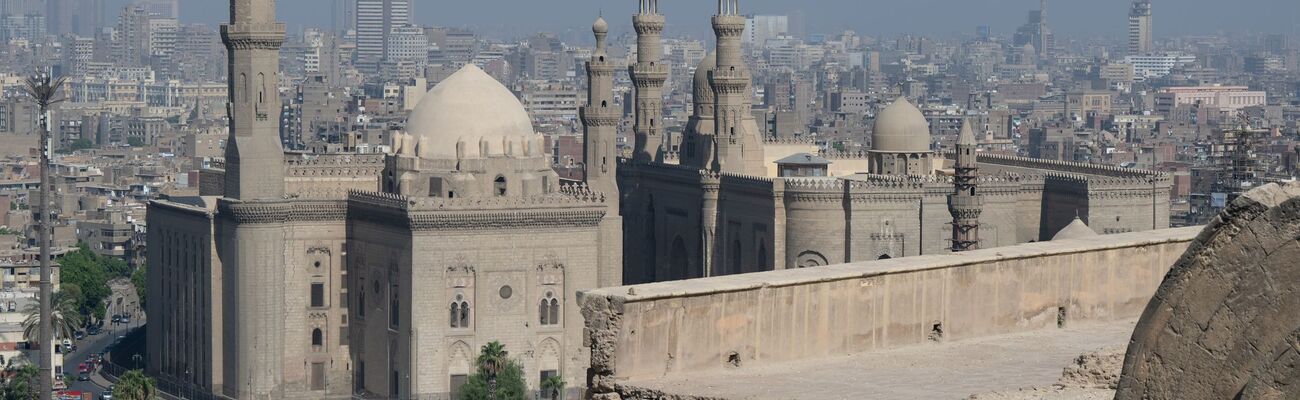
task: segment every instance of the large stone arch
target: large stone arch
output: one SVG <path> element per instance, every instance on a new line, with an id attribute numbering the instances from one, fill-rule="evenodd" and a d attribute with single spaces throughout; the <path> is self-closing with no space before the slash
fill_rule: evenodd
<path id="1" fill-rule="evenodd" d="M 1129 346 L 1116 399 L 1255 399 L 1296 398 L 1300 393 L 1300 288 L 1300 189 L 1300 183 L 1283 186 L 1269 185 L 1250 192 L 1237 199 L 1207 227 L 1168 274 L 1140 320 Z"/>

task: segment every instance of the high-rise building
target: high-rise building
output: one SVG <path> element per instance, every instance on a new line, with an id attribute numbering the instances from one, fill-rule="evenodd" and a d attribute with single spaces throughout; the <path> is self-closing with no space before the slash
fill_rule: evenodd
<path id="1" fill-rule="evenodd" d="M 1129 16 L 1128 30 L 1128 55 L 1133 55 L 1135 56 L 1147 54 L 1152 50 L 1152 6 L 1150 0 L 1138 0 L 1133 3 Z"/>
<path id="2" fill-rule="evenodd" d="M 766 43 L 768 39 L 789 34 L 789 17 L 784 15 L 754 15 L 747 17 L 744 35 L 742 37 L 743 44 L 761 48 Z"/>
<path id="3" fill-rule="evenodd" d="M 156 17 L 176 19 L 180 17 L 179 0 L 146 0 L 142 3 L 149 14 Z"/>
<path id="4" fill-rule="evenodd" d="M 358 67 L 365 71 L 376 71 L 379 65 L 387 55 L 388 37 L 395 28 L 412 24 L 412 2 L 408 0 L 356 0 L 356 41 L 355 62 Z"/>
<path id="5" fill-rule="evenodd" d="M 45 14 L 48 33 L 55 35 L 73 34 L 86 37 L 92 37 L 103 25 L 104 5 L 102 0 L 47 0 Z"/>
<path id="6" fill-rule="evenodd" d="M 1026 24 L 1019 28 L 1013 38 L 1014 44 L 1018 47 L 1022 47 L 1026 45 L 1031 45 L 1035 50 L 1039 58 L 1045 58 L 1051 55 L 1052 51 L 1055 47 L 1055 40 L 1053 34 L 1048 26 L 1047 0 L 1040 0 L 1041 8 L 1037 10 L 1029 12 Z"/>

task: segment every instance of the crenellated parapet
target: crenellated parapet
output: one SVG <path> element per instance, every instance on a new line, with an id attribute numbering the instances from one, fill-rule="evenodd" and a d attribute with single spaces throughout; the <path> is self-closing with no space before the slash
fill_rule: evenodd
<path id="1" fill-rule="evenodd" d="M 384 154 L 368 154 L 366 155 L 328 155 L 297 159 L 286 159 L 285 164 L 286 177 L 343 177 L 366 176 L 377 176 L 381 175 L 385 166 Z"/>
<path id="2" fill-rule="evenodd" d="M 1025 157 L 1000 155 L 996 154 L 979 154 L 978 161 L 982 163 L 1052 171 L 1088 175 L 1116 177 L 1165 177 L 1166 173 L 1157 171 L 1125 168 L 1111 165 L 1094 164 L 1066 161 L 1038 159 Z"/>
<path id="3" fill-rule="evenodd" d="M 819 156 L 831 160 L 865 160 L 869 159 L 869 151 L 846 151 L 824 150 L 819 152 Z"/>

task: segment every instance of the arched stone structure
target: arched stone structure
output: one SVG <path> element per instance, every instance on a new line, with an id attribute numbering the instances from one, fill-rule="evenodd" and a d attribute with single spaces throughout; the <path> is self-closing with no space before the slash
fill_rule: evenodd
<path id="1" fill-rule="evenodd" d="M 1128 350 L 1116 399 L 1278 399 L 1300 397 L 1300 308 L 1300 212 L 1300 184 L 1263 186 L 1240 197 L 1207 227 L 1168 274 L 1138 323 Z"/>

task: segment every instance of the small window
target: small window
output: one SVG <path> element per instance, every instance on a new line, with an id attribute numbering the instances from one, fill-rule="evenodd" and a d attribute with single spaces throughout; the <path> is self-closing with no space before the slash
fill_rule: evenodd
<path id="1" fill-rule="evenodd" d="M 390 292 L 390 303 L 389 307 L 390 313 L 390 327 L 396 328 L 396 327 L 400 326 L 400 316 L 399 289 L 397 285 L 392 285 Z"/>
<path id="2" fill-rule="evenodd" d="M 501 197 L 506 196 L 507 192 L 507 182 L 505 176 L 498 176 L 494 182 L 494 188 L 496 196 Z"/>
<path id="3" fill-rule="evenodd" d="M 324 283 L 312 283 L 311 286 L 310 301 L 311 307 L 316 308 L 320 308 L 325 307 L 324 302 L 325 295 L 324 294 Z"/>
<path id="4" fill-rule="evenodd" d="M 323 334 L 321 329 L 317 328 L 313 329 L 311 338 L 312 342 L 312 346 L 323 346 Z"/>

